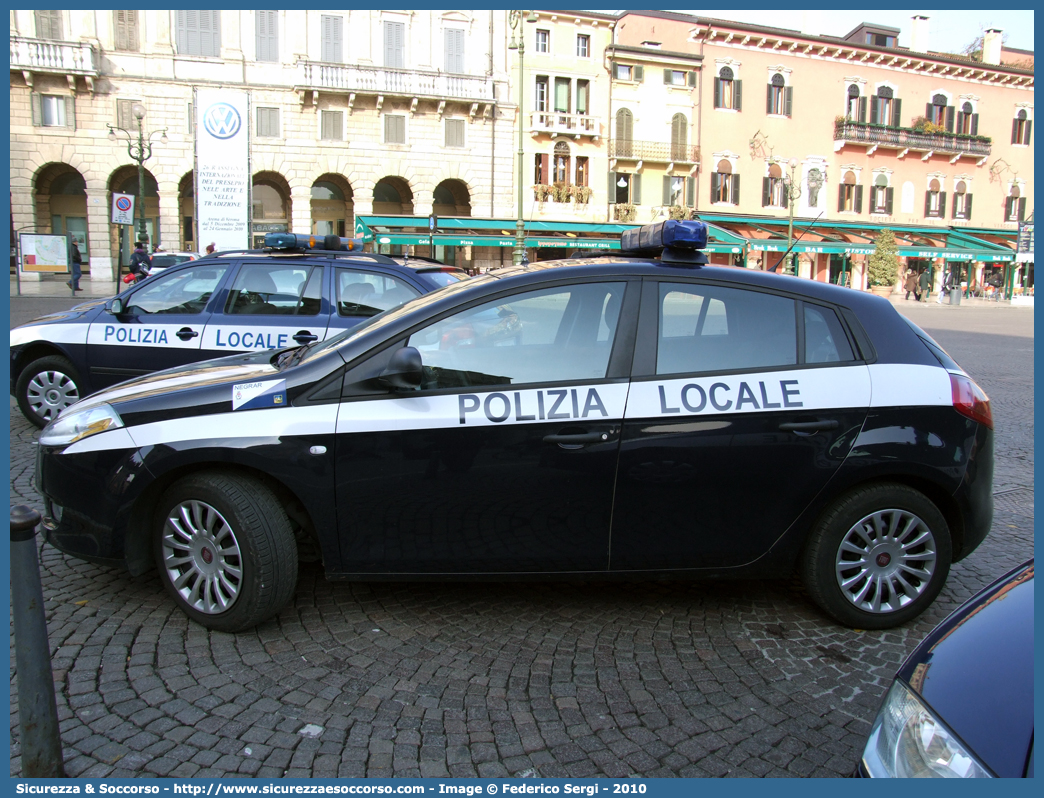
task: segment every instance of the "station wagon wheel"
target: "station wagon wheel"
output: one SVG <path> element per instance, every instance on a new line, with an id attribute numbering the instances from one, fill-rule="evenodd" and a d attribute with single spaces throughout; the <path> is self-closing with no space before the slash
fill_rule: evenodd
<path id="1" fill-rule="evenodd" d="M 291 525 L 277 497 L 259 481 L 244 475 L 206 472 L 184 478 L 167 490 L 160 501 L 155 548 L 157 566 L 167 590 L 187 615 L 208 628 L 229 632 L 245 630 L 274 616 L 292 596 L 297 580 L 298 553 Z"/>
<path id="2" fill-rule="evenodd" d="M 947 524 L 937 507 L 921 493 L 906 486 L 886 484 L 858 489 L 838 499 L 822 517 L 809 538 L 803 563 L 803 580 L 814 601 L 841 623 L 863 629 L 889 628 L 915 618 L 930 605 L 945 582 L 951 559 L 951 541 Z"/>
<path id="3" fill-rule="evenodd" d="M 80 399 L 83 394 L 76 371 L 69 360 L 59 355 L 51 355 L 35 360 L 20 372 L 16 385 L 15 393 L 18 404 L 24 416 L 36 426 L 41 428 L 56 418 L 66 408 Z"/>

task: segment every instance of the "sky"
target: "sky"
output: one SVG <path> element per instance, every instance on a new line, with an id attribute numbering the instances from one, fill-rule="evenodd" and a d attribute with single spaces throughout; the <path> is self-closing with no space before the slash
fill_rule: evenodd
<path id="1" fill-rule="evenodd" d="M 806 34 L 844 36 L 864 21 L 900 28 L 899 46 L 908 46 L 910 42 L 911 18 L 914 14 L 923 14 L 929 17 L 929 50 L 957 53 L 978 36 L 983 28 L 998 27 L 1007 34 L 1005 46 L 1030 50 L 1034 50 L 1034 12 L 1030 10 L 870 10 L 819 10 L 802 11 L 763 9 L 750 11 L 734 10 L 676 9 L 689 14 L 798 30 Z"/>

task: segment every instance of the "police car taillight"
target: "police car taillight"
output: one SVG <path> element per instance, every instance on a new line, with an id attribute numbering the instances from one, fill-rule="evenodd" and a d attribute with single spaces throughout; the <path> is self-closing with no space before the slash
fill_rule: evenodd
<path id="1" fill-rule="evenodd" d="M 975 382 L 965 375 L 950 373 L 952 401 L 954 409 L 966 417 L 993 429 L 993 422 L 990 402 L 987 396 Z"/>

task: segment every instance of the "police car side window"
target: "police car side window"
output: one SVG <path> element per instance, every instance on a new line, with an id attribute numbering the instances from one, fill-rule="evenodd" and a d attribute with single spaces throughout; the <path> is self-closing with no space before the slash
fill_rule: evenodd
<path id="1" fill-rule="evenodd" d="M 590 283 L 527 292 L 482 305 L 441 320 L 413 334 L 407 344 L 420 350 L 425 372 L 424 389 L 472 387 L 602 379 L 606 375 L 625 288 L 625 283 Z"/>
<path id="2" fill-rule="evenodd" d="M 809 364 L 851 361 L 855 359 L 850 343 L 834 311 L 828 308 L 804 304 L 805 355 L 805 362 Z"/>
<path id="3" fill-rule="evenodd" d="M 131 315 L 183 314 L 194 314 L 202 312 L 228 269 L 228 264 L 208 264 L 159 275 L 132 295 L 127 303 L 125 312 Z"/>
<path id="4" fill-rule="evenodd" d="M 356 271 L 341 268 L 337 272 L 336 289 L 338 314 L 341 316 L 370 317 L 402 304 L 420 295 L 419 291 L 400 279 L 390 275 Z"/>
<path id="5" fill-rule="evenodd" d="M 323 267 L 298 264 L 247 264 L 240 269 L 231 288 L 225 310 L 226 315 L 315 315 L 319 313 L 321 302 Z"/>
<path id="6" fill-rule="evenodd" d="M 715 286 L 674 283 L 659 283 L 659 315 L 656 371 L 658 375 L 785 366 L 797 364 L 797 330 L 794 300 L 760 292 Z"/>

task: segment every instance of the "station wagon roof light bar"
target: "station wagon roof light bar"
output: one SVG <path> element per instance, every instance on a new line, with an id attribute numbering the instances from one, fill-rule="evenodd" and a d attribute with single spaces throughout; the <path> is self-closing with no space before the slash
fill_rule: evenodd
<path id="1" fill-rule="evenodd" d="M 698 267 L 708 262 L 706 253 L 701 251 L 707 247 L 708 227 L 704 222 L 697 220 L 666 220 L 661 222 L 649 224 L 623 232 L 621 236 L 621 248 L 624 254 L 641 255 L 658 255 L 662 263 Z"/>

